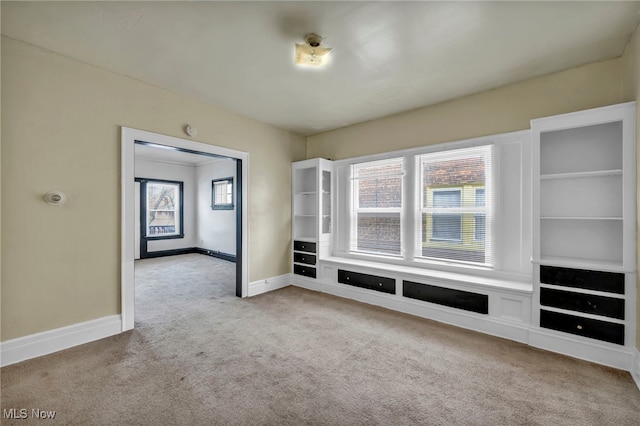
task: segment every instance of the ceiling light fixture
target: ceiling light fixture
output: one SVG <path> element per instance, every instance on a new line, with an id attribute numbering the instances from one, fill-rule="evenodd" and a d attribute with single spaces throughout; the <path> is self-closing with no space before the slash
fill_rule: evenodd
<path id="1" fill-rule="evenodd" d="M 322 41 L 322 37 L 316 34 L 312 33 L 306 35 L 304 38 L 306 44 L 300 44 L 296 43 L 295 48 L 295 63 L 299 65 L 315 67 L 322 67 L 327 65 L 329 61 L 329 56 L 333 49 L 324 47 L 319 47 Z"/>

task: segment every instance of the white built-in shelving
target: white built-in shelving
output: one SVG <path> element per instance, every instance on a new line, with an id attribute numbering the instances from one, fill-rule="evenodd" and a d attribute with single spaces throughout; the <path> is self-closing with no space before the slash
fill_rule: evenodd
<path id="1" fill-rule="evenodd" d="M 557 339 L 543 337 L 549 333 L 567 337 L 562 351 L 575 355 L 585 350 L 581 342 L 597 341 L 599 349 L 608 344 L 617 349 L 601 356 L 620 357 L 620 346 L 635 347 L 636 217 L 636 158 L 635 103 L 628 103 L 539 119 L 532 121 L 533 157 L 533 239 L 534 289 L 533 326 L 540 327 L 541 333 L 532 337 L 533 343 L 557 351 Z"/>
<path id="2" fill-rule="evenodd" d="M 534 222 L 535 234 L 539 237 L 534 245 L 534 262 L 539 263 L 551 262 L 569 267 L 587 264 L 597 264 L 599 268 L 613 271 L 634 270 L 635 259 L 629 248 L 635 246 L 635 238 L 630 232 L 633 221 L 628 199 L 635 199 L 635 183 L 629 179 L 633 165 L 630 160 L 635 161 L 635 140 L 629 141 L 630 123 L 625 123 L 625 116 L 632 117 L 629 113 L 633 105 L 622 105 L 546 118 L 532 121 L 534 141 L 534 197 L 537 201 Z"/>
<path id="3" fill-rule="evenodd" d="M 303 270 L 305 274 L 315 275 L 315 266 L 319 255 L 328 255 L 331 232 L 331 187 L 332 164 L 330 160 L 321 159 L 312 159 L 292 163 L 292 191 L 293 195 L 292 212 L 292 234 L 294 242 L 294 273 L 296 273 L 296 263 L 299 270 Z M 310 243 L 302 249 L 301 242 Z"/>

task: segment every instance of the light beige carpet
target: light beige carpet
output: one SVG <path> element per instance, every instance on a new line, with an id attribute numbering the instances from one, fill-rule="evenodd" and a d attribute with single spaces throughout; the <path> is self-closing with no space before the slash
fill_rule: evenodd
<path id="1" fill-rule="evenodd" d="M 57 411 L 55 420 L 3 420 L 1 424 L 144 425 L 285 425 L 410 425 L 640 425 L 640 393 L 628 373 L 527 347 L 521 344 L 294 287 L 247 299 L 234 297 L 233 263 L 199 255 L 173 257 L 136 262 L 137 294 L 136 330 L 2 369 L 2 408 L 32 408 Z"/>

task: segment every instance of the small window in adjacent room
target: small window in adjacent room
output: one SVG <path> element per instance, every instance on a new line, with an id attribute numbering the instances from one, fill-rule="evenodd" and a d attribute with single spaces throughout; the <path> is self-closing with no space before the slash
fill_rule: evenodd
<path id="1" fill-rule="evenodd" d="M 233 199 L 233 177 L 228 177 L 228 178 L 212 180 L 212 210 L 231 210 L 234 208 Z"/>

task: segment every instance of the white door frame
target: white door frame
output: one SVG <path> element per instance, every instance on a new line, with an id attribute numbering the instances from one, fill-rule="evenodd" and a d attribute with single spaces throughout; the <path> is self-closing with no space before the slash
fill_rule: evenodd
<path id="1" fill-rule="evenodd" d="M 134 258 L 135 242 L 135 182 L 135 141 L 142 141 L 165 146 L 238 159 L 242 161 L 242 213 L 241 224 L 242 234 L 241 261 L 242 297 L 248 297 L 248 183 L 248 166 L 249 154 L 245 152 L 145 131 L 122 126 L 121 131 L 121 311 L 122 331 L 134 329 L 135 289 Z"/>

